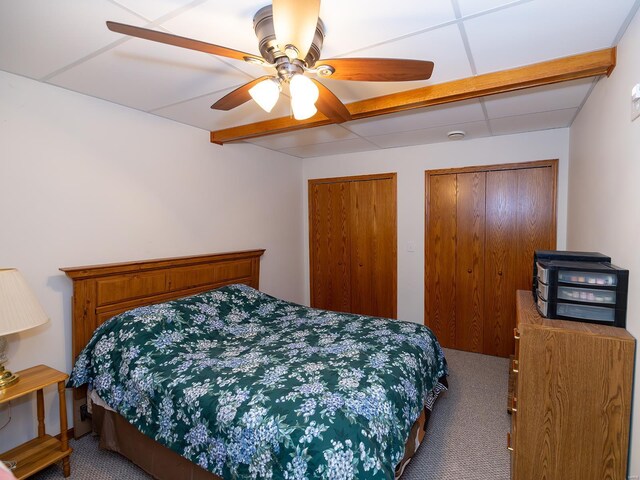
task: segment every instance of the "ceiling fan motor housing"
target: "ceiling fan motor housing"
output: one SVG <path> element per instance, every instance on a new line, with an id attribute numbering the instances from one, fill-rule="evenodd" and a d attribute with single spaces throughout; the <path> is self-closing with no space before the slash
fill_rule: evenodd
<path id="1" fill-rule="evenodd" d="M 277 44 L 273 22 L 272 5 L 267 5 L 259 10 L 255 15 L 253 20 L 254 30 L 259 42 L 259 50 L 264 59 L 273 64 L 277 63 L 276 59 L 287 55 L 279 49 Z M 313 41 L 304 60 L 306 67 L 312 68 L 320 57 L 321 50 L 325 34 L 325 29 L 324 24 L 319 17 L 316 28 Z M 294 46 L 299 48 L 301 46 Z"/>

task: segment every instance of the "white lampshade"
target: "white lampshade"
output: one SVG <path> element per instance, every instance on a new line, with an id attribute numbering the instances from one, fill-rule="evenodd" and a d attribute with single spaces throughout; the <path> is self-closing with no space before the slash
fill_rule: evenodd
<path id="1" fill-rule="evenodd" d="M 32 291 L 20 273 L 15 269 L 0 269 L 0 336 L 11 334 L 32 328 L 42 324 L 46 323 L 49 319 Z"/>
<path id="2" fill-rule="evenodd" d="M 302 101 L 297 100 L 293 98 L 291 100 L 291 106 L 294 118 L 297 120 L 304 120 L 313 116 L 317 111 L 317 109 L 313 103 Z"/>
<path id="3" fill-rule="evenodd" d="M 319 90 L 315 83 L 309 78 L 301 74 L 294 74 L 290 81 L 290 90 L 292 99 L 298 102 L 303 102 L 309 104 L 315 104 L 319 96 Z"/>
<path id="4" fill-rule="evenodd" d="M 311 79 L 301 74 L 295 74 L 290 81 L 291 106 L 295 120 L 303 120 L 309 118 L 314 115 L 317 111 L 315 104 L 319 96 L 319 89 Z"/>
<path id="5" fill-rule="evenodd" d="M 277 82 L 273 78 L 268 78 L 253 86 L 249 91 L 249 93 L 254 100 L 261 108 L 267 112 L 271 112 L 278 100 L 280 92 L 280 88 Z"/>

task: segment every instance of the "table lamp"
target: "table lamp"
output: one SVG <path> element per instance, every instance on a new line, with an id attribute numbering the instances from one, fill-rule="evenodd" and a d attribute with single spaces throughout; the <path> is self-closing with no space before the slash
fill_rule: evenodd
<path id="1" fill-rule="evenodd" d="M 7 341 L 5 336 L 32 328 L 46 323 L 49 319 L 35 296 L 18 270 L 12 269 L 0 269 L 0 391 L 17 382 L 19 376 L 5 369 L 4 364 L 7 360 L 6 351 Z"/>

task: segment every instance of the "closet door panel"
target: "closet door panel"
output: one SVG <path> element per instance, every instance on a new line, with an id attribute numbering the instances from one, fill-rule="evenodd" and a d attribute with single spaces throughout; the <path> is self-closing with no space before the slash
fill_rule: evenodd
<path id="1" fill-rule="evenodd" d="M 457 249 L 456 282 L 456 326 L 455 330 L 456 338 L 455 344 L 456 348 L 467 351 L 478 352 L 483 352 L 484 294 L 484 259 L 485 237 L 485 171 L 457 174 Z"/>
<path id="2" fill-rule="evenodd" d="M 486 232 L 485 255 L 485 291 L 484 344 L 484 354 L 507 356 L 513 353 L 513 329 L 515 325 L 515 311 L 518 232 L 517 224 L 518 188 L 518 170 L 487 171 L 486 182 Z"/>
<path id="3" fill-rule="evenodd" d="M 349 312 L 351 307 L 350 253 L 349 226 L 350 188 L 348 182 L 339 183 L 322 183 L 313 185 L 310 189 L 309 212 L 311 233 L 310 244 L 311 268 L 311 303 L 313 307 L 331 310 Z"/>
<path id="4" fill-rule="evenodd" d="M 516 289 L 531 290 L 532 284 L 532 258 L 535 250 L 553 250 L 556 246 L 555 217 L 556 213 L 555 203 L 556 193 L 554 187 L 554 173 L 551 167 L 518 170 L 518 215 L 517 280 Z"/>
<path id="5" fill-rule="evenodd" d="M 350 182 L 351 279 L 352 285 L 351 310 L 354 313 L 392 318 L 396 317 L 396 224 L 395 201 L 395 179 L 383 179 L 380 180 Z"/>
<path id="6" fill-rule="evenodd" d="M 427 258 L 426 323 L 435 334 L 442 346 L 447 347 L 456 347 L 456 268 L 457 190 L 456 174 L 439 175 L 427 176 L 428 182 L 428 208 L 426 258 Z"/>

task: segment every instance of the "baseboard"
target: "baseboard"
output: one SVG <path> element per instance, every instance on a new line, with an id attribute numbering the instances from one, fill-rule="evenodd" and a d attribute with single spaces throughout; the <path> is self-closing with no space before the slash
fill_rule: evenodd
<path id="1" fill-rule="evenodd" d="M 67 430 L 67 439 L 71 439 L 74 438 L 74 428 L 72 427 Z M 59 440 L 61 440 L 61 433 L 54 436 Z"/>

